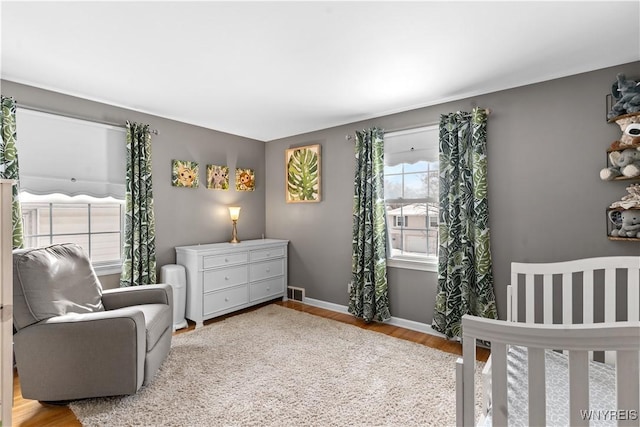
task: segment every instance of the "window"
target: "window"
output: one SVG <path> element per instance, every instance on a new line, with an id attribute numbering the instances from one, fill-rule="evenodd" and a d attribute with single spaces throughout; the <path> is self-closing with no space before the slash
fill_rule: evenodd
<path id="1" fill-rule="evenodd" d="M 19 107 L 16 116 L 19 137 L 17 143 L 20 165 L 20 197 L 24 227 L 25 247 L 31 248 L 66 242 L 76 243 L 83 247 L 90 257 L 98 274 L 119 273 L 121 264 L 124 209 L 124 185 L 126 162 L 126 150 L 125 131 L 121 128 L 24 109 Z"/>
<path id="2" fill-rule="evenodd" d="M 62 195 L 36 196 L 22 191 L 21 200 L 24 229 L 25 247 L 29 248 L 40 247 L 58 243 L 76 243 L 83 247 L 90 257 L 95 267 L 101 269 L 119 267 L 122 256 L 123 202 L 113 199 L 104 200 L 88 197 L 70 197 Z"/>
<path id="3" fill-rule="evenodd" d="M 397 227 L 407 227 L 408 225 L 408 216 L 394 216 L 394 225 Z"/>
<path id="4" fill-rule="evenodd" d="M 387 214 L 389 245 L 389 265 L 394 266 L 432 270 L 437 262 L 439 201 L 438 125 L 385 134 L 385 202 Z"/>

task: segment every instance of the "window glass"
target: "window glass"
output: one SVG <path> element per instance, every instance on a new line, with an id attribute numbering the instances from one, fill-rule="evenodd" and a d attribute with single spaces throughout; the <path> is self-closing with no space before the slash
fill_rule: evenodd
<path id="1" fill-rule="evenodd" d="M 394 133 L 385 134 L 385 196 L 390 254 L 389 259 L 408 259 L 416 261 L 433 262 L 437 259 L 438 243 L 438 224 L 439 206 L 438 199 L 439 183 L 438 138 L 437 125 Z"/>
<path id="2" fill-rule="evenodd" d="M 58 243 L 76 243 L 83 247 L 95 265 L 105 264 L 114 265 L 120 264 L 121 260 L 123 221 L 123 201 L 111 198 L 71 197 L 58 194 L 47 196 L 30 194 L 22 191 L 21 196 L 22 213 L 24 225 L 25 248 L 41 247 Z"/>

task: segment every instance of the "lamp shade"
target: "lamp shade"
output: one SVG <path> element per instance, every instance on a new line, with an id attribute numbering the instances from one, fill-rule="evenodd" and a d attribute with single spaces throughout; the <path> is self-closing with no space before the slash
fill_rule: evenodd
<path id="1" fill-rule="evenodd" d="M 228 207 L 231 220 L 238 220 L 239 218 L 240 211 L 241 207 Z"/>

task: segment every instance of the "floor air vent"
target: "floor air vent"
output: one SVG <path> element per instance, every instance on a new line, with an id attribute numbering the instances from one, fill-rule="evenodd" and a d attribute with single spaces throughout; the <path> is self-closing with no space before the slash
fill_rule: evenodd
<path id="1" fill-rule="evenodd" d="M 287 293 L 288 299 L 297 301 L 304 302 L 305 296 L 305 289 L 296 287 L 289 286 L 287 289 Z"/>

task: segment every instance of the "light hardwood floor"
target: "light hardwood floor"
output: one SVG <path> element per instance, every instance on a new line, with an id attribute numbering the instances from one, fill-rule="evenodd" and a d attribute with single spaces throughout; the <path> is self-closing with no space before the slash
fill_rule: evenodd
<path id="1" fill-rule="evenodd" d="M 283 302 L 279 301 L 275 304 L 301 311 L 382 333 L 398 338 L 418 343 L 444 351 L 456 354 L 461 354 L 461 344 L 431 335 L 381 323 L 367 323 L 349 315 L 311 306 L 295 301 L 289 301 Z M 22 398 L 19 382 L 17 374 L 14 374 L 14 404 L 12 414 L 14 427 L 47 427 L 70 426 L 82 426 L 69 408 L 65 406 L 44 405 L 39 402 Z M 489 349 L 477 348 L 477 357 L 478 361 L 486 361 L 489 355 Z M 194 324 L 190 322 L 189 327 L 176 332 L 177 335 L 194 329 Z M 205 324 L 210 324 L 239 313 L 234 314 L 206 321 Z M 240 313 L 256 309 L 260 306 L 240 311 Z"/>

